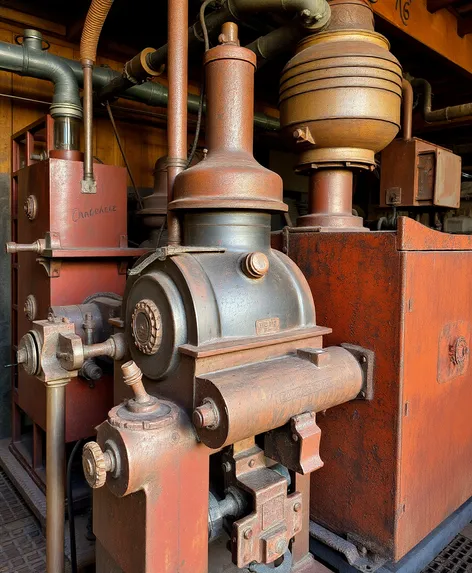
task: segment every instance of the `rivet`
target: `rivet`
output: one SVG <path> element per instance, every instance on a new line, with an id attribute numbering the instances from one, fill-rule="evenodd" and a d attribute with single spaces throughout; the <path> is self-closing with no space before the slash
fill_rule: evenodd
<path id="1" fill-rule="evenodd" d="M 294 504 L 293 509 L 294 511 L 298 513 L 301 509 L 301 504 L 302 503 L 298 502 Z"/>
<path id="2" fill-rule="evenodd" d="M 249 462 L 248 466 L 252 468 L 254 467 L 256 462 L 254 461 L 256 460 L 252 459 Z"/>
<path id="3" fill-rule="evenodd" d="M 299 440 L 299 436 L 296 434 L 292 434 L 292 439 L 295 443 L 296 442 Z"/>
<path id="4" fill-rule="evenodd" d="M 252 538 L 253 534 L 253 533 L 252 529 L 246 529 L 243 534 L 245 539 L 248 540 Z"/>

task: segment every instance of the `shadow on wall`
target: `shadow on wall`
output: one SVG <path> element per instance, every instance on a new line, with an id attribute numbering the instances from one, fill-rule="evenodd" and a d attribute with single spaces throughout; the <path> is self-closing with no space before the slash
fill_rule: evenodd
<path id="1" fill-rule="evenodd" d="M 0 176 L 0 438 L 8 437 L 11 433 L 11 369 L 3 367 L 11 362 L 11 335 L 10 331 L 11 309 L 10 280 L 10 255 L 6 254 L 4 247 L 5 243 L 10 240 L 10 174 L 3 172 Z"/>

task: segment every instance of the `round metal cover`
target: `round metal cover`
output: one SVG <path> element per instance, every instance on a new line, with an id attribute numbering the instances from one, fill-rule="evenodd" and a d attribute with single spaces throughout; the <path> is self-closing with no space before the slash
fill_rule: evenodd
<path id="1" fill-rule="evenodd" d="M 162 319 L 158 308 L 152 300 L 148 299 L 144 299 L 136 303 L 132 317 L 132 334 L 136 347 L 145 354 L 152 355 L 158 351 L 162 341 Z"/>
<path id="2" fill-rule="evenodd" d="M 187 323 L 185 310 L 182 297 L 173 279 L 165 272 L 154 268 L 141 276 L 130 289 L 126 299 L 126 334 L 131 357 L 139 367 L 145 377 L 154 380 L 162 379 L 176 367 L 179 359 L 178 347 L 187 341 Z"/>

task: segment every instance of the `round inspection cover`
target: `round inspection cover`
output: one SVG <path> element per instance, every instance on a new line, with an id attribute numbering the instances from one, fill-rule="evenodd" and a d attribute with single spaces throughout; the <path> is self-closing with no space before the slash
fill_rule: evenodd
<path id="1" fill-rule="evenodd" d="M 174 282 L 166 273 L 153 270 L 140 277 L 131 288 L 126 303 L 126 333 L 128 345 L 132 357 L 147 378 L 158 380 L 169 374 L 176 366 L 178 361 L 178 347 L 187 341 L 186 314 L 181 296 Z"/>

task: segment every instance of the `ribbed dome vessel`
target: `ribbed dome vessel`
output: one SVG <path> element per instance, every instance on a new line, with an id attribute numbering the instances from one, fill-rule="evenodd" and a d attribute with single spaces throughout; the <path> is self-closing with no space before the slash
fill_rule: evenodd
<path id="1" fill-rule="evenodd" d="M 400 114 L 402 91 L 402 70 L 398 61 L 389 51 L 389 42 L 381 35 L 373 31 L 373 17 L 371 7 L 363 0 L 334 0 L 330 3 L 332 11 L 332 21 L 327 31 L 306 37 L 299 43 L 296 55 L 286 65 L 281 79 L 280 92 L 281 125 L 296 140 L 299 159 L 299 169 L 348 165 L 368 168 L 374 165 L 374 154 L 387 146 L 395 137 L 400 127 Z"/>

